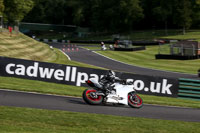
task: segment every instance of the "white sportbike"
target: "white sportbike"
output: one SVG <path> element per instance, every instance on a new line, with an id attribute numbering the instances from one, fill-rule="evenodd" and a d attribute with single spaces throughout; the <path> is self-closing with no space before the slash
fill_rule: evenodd
<path id="1" fill-rule="evenodd" d="M 138 95 L 134 89 L 133 82 L 129 81 L 126 81 L 126 83 L 113 83 L 111 86 L 112 88 L 110 92 L 108 93 L 106 90 L 102 89 L 102 85 L 100 85 L 98 81 L 94 79 L 90 79 L 85 82 L 91 87 L 93 88 L 84 90 L 83 94 L 82 96 L 85 102 L 92 105 L 98 105 L 104 103 L 104 104 L 108 103 L 119 104 L 128 105 L 131 107 L 136 108 L 140 108 L 143 106 L 143 102 L 139 95 Z"/>

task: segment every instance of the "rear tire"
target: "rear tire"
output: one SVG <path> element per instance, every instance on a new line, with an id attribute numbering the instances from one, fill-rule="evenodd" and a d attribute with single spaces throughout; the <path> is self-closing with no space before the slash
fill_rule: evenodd
<path id="1" fill-rule="evenodd" d="M 128 105 L 133 108 L 141 108 L 143 105 L 143 101 L 141 97 L 134 92 L 130 92 L 128 95 Z"/>
<path id="2" fill-rule="evenodd" d="M 89 104 L 93 105 L 97 105 L 102 103 L 103 99 L 103 96 L 98 96 L 95 98 L 96 97 L 92 97 L 92 93 L 95 93 L 97 91 L 93 89 L 87 89 L 83 92 L 82 96 L 84 101 Z"/>

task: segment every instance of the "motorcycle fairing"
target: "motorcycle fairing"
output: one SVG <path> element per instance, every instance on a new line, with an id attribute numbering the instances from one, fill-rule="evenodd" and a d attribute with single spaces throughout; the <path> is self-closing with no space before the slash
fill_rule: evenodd
<path id="1" fill-rule="evenodd" d="M 132 92 L 133 90 L 134 92 L 133 85 L 124 85 L 117 83 L 115 83 L 115 85 L 114 89 L 116 90 L 116 94 L 110 94 L 107 96 L 107 100 L 106 102 L 114 103 L 118 103 L 128 105 L 128 93 Z"/>
<path id="2" fill-rule="evenodd" d="M 95 86 L 93 86 L 92 86 L 88 84 L 88 85 L 92 87 L 96 86 L 94 87 L 101 88 L 102 88 L 102 84 L 101 86 L 98 81 L 94 78 L 92 78 L 88 80 Z"/>

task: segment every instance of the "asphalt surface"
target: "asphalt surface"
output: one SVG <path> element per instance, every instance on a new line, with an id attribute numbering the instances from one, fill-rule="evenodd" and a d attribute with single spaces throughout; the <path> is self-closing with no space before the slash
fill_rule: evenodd
<path id="1" fill-rule="evenodd" d="M 110 59 L 99 54 L 94 51 L 90 50 L 84 49 L 75 45 L 63 45 L 56 43 L 58 44 L 52 43 L 54 44 L 49 44 L 55 47 L 59 48 L 65 52 L 71 59 L 71 60 L 80 62 L 93 65 L 96 66 L 114 70 L 118 71 L 134 73 L 135 74 L 145 75 L 166 77 L 181 78 L 199 79 L 198 75 L 196 74 L 186 74 L 174 72 L 165 71 L 157 70 L 146 68 L 135 66 L 127 64 L 114 60 Z"/>
<path id="2" fill-rule="evenodd" d="M 25 107 L 42 109 L 57 110 L 69 111 L 73 112 L 92 113 L 99 114 L 114 115 L 119 116 L 136 117 L 151 118 L 155 119 L 174 120 L 185 121 L 196 122 L 200 122 L 200 110 L 198 109 L 187 108 L 167 107 L 162 106 L 146 105 L 139 109 L 135 109 L 128 106 L 116 105 L 103 105 L 95 106 L 86 104 L 81 98 L 66 97 L 49 95 L 37 94 L 21 92 L 14 91 L 0 90 L 0 105 L 2 106 L 6 106 Z"/>

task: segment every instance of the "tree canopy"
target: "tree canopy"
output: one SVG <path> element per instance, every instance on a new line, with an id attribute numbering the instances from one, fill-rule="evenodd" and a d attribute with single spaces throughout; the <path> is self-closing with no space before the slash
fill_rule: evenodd
<path id="1" fill-rule="evenodd" d="M 21 21 L 28 12 L 33 8 L 34 4 L 35 3 L 31 0 L 4 0 L 4 7 L 5 5 L 4 14 L 4 20 L 10 22 L 10 23 L 14 23 L 18 21 Z"/>
<path id="2" fill-rule="evenodd" d="M 0 16 L 2 16 L 4 9 L 4 5 L 3 0 L 0 0 Z"/>
<path id="3" fill-rule="evenodd" d="M 58 24 L 69 25 L 75 25 L 83 27 L 88 27 L 94 31 L 119 32 L 124 32 L 131 31 L 137 29 L 150 29 L 155 28 L 159 29 L 168 28 L 182 28 L 183 30 L 191 28 L 199 28 L 200 24 L 200 0 L 4 0 L 0 0 L 0 16 L 2 13 L 4 17 L 8 22 L 12 23 L 16 21 L 20 21 L 38 23 Z"/>

